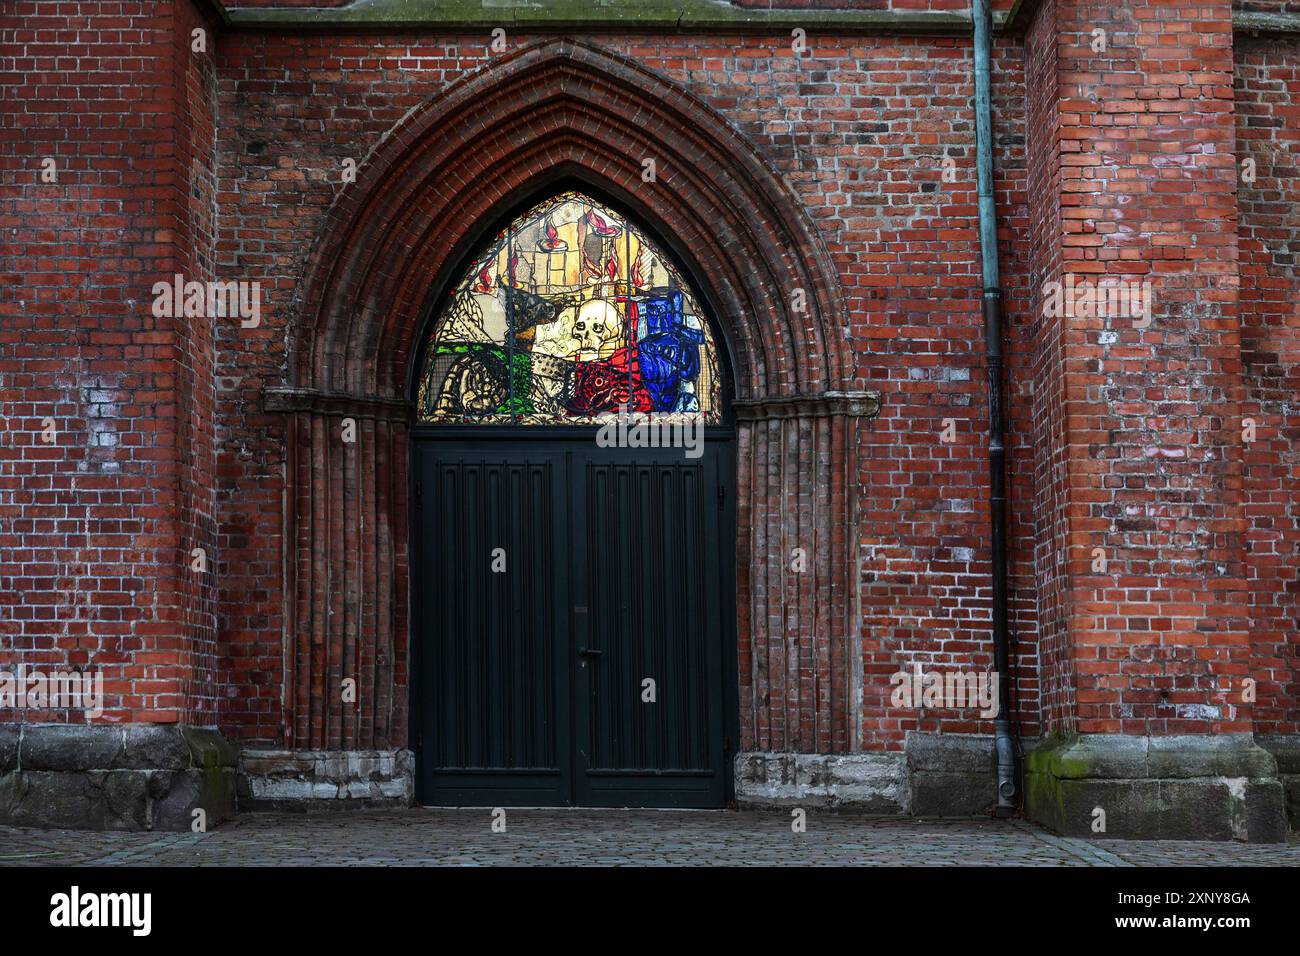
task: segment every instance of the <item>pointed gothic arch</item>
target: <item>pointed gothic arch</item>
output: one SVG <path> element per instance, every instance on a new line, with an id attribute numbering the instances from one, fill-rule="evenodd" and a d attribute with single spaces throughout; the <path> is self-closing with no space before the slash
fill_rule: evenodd
<path id="1" fill-rule="evenodd" d="M 267 405 L 289 416 L 288 437 L 286 673 L 287 736 L 295 746 L 392 748 L 406 744 L 408 507 L 406 434 L 411 419 L 410 372 L 432 292 L 520 195 L 565 178 L 580 179 L 619 199 L 700 276 L 734 363 L 739 439 L 737 603 L 743 748 L 771 750 L 844 751 L 857 740 L 855 635 L 856 551 L 852 526 L 853 461 L 860 418 L 875 414 L 876 395 L 855 390 L 844 305 L 833 263 L 815 226 L 792 190 L 746 138 L 699 98 L 627 59 L 573 40 L 557 39 L 523 48 L 450 87 L 410 115 L 379 142 L 328 213 L 304 280 L 285 387 L 269 391 Z M 367 705 L 347 712 L 330 691 L 347 674 L 357 674 Z M 334 434 L 343 416 L 357 420 L 356 442 L 344 447 Z M 790 574 L 786 558 L 798 546 L 810 557 L 807 573 Z"/>
<path id="2" fill-rule="evenodd" d="M 740 132 L 700 99 L 628 60 L 572 40 L 555 40 L 526 48 L 459 82 L 412 114 L 374 149 L 328 214 L 306 281 L 292 373 L 296 387 L 398 398 L 428 285 L 479 223 L 493 221 L 518 193 L 560 173 L 579 174 L 618 196 L 657 232 L 674 237 L 701 274 L 709 276 L 722 321 L 736 348 L 740 398 L 806 395 L 850 387 L 852 372 L 844 331 L 847 318 L 835 270 L 818 231 L 790 188 Z M 654 160 L 654 181 L 645 182 L 646 160 Z"/>

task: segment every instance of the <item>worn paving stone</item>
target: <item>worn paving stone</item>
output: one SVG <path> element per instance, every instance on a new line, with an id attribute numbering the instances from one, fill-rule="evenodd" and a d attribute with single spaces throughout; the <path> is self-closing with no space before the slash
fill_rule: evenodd
<path id="1" fill-rule="evenodd" d="M 1188 842 L 1092 841 L 1061 837 L 1026 822 L 976 818 L 956 820 L 883 819 L 846 813 L 809 812 L 806 833 L 793 834 L 788 813 L 625 810 L 507 810 L 507 832 L 494 834 L 490 809 L 428 809 L 309 816 L 298 814 L 247 814 L 207 834 L 94 833 L 0 827 L 0 865 L 230 866 L 235 865 L 381 866 L 392 865 L 447 866 L 703 866 L 707 865 L 1124 866 L 1199 865 L 1254 866 L 1300 866 L 1300 844 L 1276 845 Z"/>

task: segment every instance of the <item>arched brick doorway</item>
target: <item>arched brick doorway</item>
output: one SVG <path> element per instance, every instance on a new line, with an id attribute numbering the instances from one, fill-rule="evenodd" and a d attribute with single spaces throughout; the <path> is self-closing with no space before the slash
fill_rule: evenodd
<path id="1" fill-rule="evenodd" d="M 409 664 L 409 372 L 432 285 L 475 234 L 548 177 L 576 176 L 620 200 L 708 279 L 710 303 L 734 359 L 737 431 L 736 578 L 740 751 L 831 752 L 853 750 L 860 733 L 852 466 L 861 419 L 875 413 L 876 396 L 858 389 L 846 344 L 847 315 L 824 244 L 793 193 L 743 136 L 703 102 L 630 61 L 568 39 L 524 48 L 448 89 L 387 136 L 331 210 L 304 287 L 300 330 L 290 362 L 290 386 L 268 392 L 267 405 L 285 414 L 289 450 L 285 523 L 287 592 L 286 703 L 289 745 L 328 749 L 399 749 L 407 746 Z M 357 704 L 344 703 L 336 690 L 346 675 L 357 680 Z M 338 439 L 344 418 L 355 420 L 355 442 Z M 654 160 L 655 180 L 645 181 L 646 159 Z M 807 557 L 796 571 L 795 548 Z"/>
<path id="2" fill-rule="evenodd" d="M 699 278 L 661 236 L 650 235 L 627 207 L 584 178 L 547 176 L 437 283 L 408 393 L 416 400 L 416 423 L 411 431 L 412 531 L 411 735 L 418 801 L 433 805 L 722 807 L 733 798 L 732 761 L 738 742 L 734 582 L 735 467 L 731 361 Z"/>

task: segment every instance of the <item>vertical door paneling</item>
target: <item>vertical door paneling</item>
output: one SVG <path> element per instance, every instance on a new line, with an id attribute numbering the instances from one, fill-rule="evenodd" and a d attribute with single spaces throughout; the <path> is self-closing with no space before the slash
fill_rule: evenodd
<path id="1" fill-rule="evenodd" d="M 418 524 L 417 600 L 420 611 L 422 797 L 429 803 L 720 806 L 728 778 L 723 738 L 723 639 L 731 631 L 720 618 L 725 563 L 720 550 L 719 454 L 686 460 L 680 449 L 601 449 L 591 442 L 417 442 Z M 494 548 L 505 548 L 506 572 L 492 572 Z M 655 682 L 655 701 L 642 700 L 645 679 Z"/>
<path id="2" fill-rule="evenodd" d="M 420 561 L 417 566 L 421 618 L 423 798 L 432 803 L 565 803 L 570 791 L 567 664 L 571 654 L 567 633 L 567 572 L 555 530 L 565 528 L 564 455 L 551 453 L 527 459 L 482 447 L 431 443 L 419 446 Z M 504 549 L 505 571 L 493 571 L 498 549 Z"/>

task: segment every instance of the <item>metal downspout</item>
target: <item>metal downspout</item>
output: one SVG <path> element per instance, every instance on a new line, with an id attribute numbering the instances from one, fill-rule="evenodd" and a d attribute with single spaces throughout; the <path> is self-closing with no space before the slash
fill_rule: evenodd
<path id="1" fill-rule="evenodd" d="M 998 709 L 994 724 L 998 782 L 995 813 L 1002 818 L 1015 811 L 1017 792 L 1014 742 L 1012 736 L 1010 697 L 1006 518 L 1005 411 L 1003 398 L 1002 293 L 999 283 L 996 212 L 993 182 L 993 142 L 991 108 L 991 13 L 989 0 L 973 0 L 973 29 L 979 230 L 983 285 L 982 307 L 985 329 L 987 389 L 989 413 L 988 436 L 993 614 L 993 658 L 998 690 Z"/>

